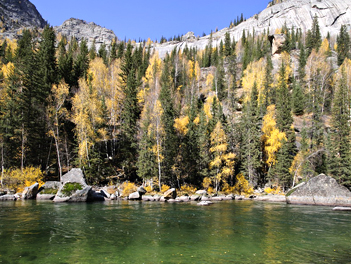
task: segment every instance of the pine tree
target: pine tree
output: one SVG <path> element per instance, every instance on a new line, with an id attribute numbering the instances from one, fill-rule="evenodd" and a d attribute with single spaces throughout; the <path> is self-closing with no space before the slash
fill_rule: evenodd
<path id="1" fill-rule="evenodd" d="M 331 174 L 339 183 L 351 188 L 351 157 L 350 148 L 351 150 L 350 141 L 350 127 L 349 123 L 350 119 L 349 112 L 350 114 L 350 103 L 348 94 L 347 79 L 346 73 L 343 66 L 342 69 L 341 78 L 333 101 L 332 118 L 331 141 L 329 168 Z"/>
<path id="2" fill-rule="evenodd" d="M 243 139 L 242 145 L 241 147 L 242 169 L 244 176 L 248 179 L 251 184 L 255 186 L 263 184 L 263 180 L 261 176 L 261 154 L 260 147 L 261 149 L 260 136 L 260 127 L 258 115 L 259 110 L 258 105 L 258 93 L 257 86 L 256 81 L 251 91 L 250 101 L 245 105 L 241 122 L 241 124 Z"/>
<path id="3" fill-rule="evenodd" d="M 121 148 L 120 150 L 122 165 L 125 169 L 126 176 L 131 177 L 135 176 L 135 169 L 137 146 L 137 121 L 140 115 L 140 111 L 138 106 L 137 93 L 137 89 L 138 85 L 136 77 L 136 69 L 133 63 L 132 50 L 132 46 L 129 42 L 127 48 L 121 67 L 121 74 L 120 72 L 122 90 L 124 94 L 124 103 L 121 115 Z"/>
<path id="4" fill-rule="evenodd" d="M 350 53 L 351 44 L 350 41 L 350 37 L 348 33 L 347 29 L 345 25 L 342 25 L 340 29 L 340 32 L 338 36 L 337 37 L 337 51 L 338 65 L 340 66 L 343 62 L 345 58 L 350 58 L 351 54 Z"/>
<path id="5" fill-rule="evenodd" d="M 277 157 L 277 164 L 275 168 L 275 172 L 278 178 L 281 185 L 285 188 L 290 187 L 293 179 L 289 169 L 291 166 L 295 156 L 296 152 L 296 146 L 295 142 L 296 140 L 295 133 L 292 127 L 293 121 L 291 110 L 291 103 L 289 90 L 286 82 L 286 78 L 285 65 L 282 63 L 279 73 L 279 82 L 277 90 L 277 126 L 279 130 L 286 134 L 286 138 L 282 141 L 282 145 L 278 152 Z"/>
<path id="6" fill-rule="evenodd" d="M 224 56 L 227 57 L 232 55 L 232 49 L 231 40 L 229 32 L 226 32 L 225 35 L 225 39 L 224 46 L 225 44 Z"/>
<path id="7" fill-rule="evenodd" d="M 166 181 L 174 184 L 176 179 L 175 178 L 172 169 L 175 163 L 176 152 L 177 142 L 176 133 L 174 127 L 175 112 L 171 95 L 171 80 L 169 64 L 168 62 L 165 62 L 162 70 L 161 81 L 161 89 L 159 97 L 163 110 L 162 116 L 162 120 L 164 132 L 163 147 L 163 151 L 162 151 L 164 158 L 162 165 L 163 165 L 163 172 L 166 177 Z"/>
<path id="8" fill-rule="evenodd" d="M 293 113 L 298 116 L 300 116 L 304 114 L 304 108 L 305 110 L 304 101 L 304 95 L 300 84 L 294 80 L 293 86 L 292 99 L 292 105 Z"/>

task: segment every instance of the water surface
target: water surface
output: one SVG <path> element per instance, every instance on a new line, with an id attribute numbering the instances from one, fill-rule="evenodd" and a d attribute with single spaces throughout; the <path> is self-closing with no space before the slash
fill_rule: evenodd
<path id="1" fill-rule="evenodd" d="M 0 263 L 117 263 L 351 263 L 351 212 L 333 212 L 330 207 L 302 206 L 246 201 L 237 201 L 219 202 L 207 207 L 201 207 L 193 203 L 170 204 L 164 203 L 116 201 L 100 203 L 58 204 L 50 202 L 30 201 L 0 202 Z"/>

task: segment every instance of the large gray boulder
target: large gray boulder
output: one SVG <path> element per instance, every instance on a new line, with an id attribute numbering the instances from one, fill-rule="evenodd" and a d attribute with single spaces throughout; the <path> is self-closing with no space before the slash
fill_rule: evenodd
<path id="1" fill-rule="evenodd" d="M 141 200 L 141 196 L 142 197 L 138 191 L 131 193 L 128 198 L 130 200 Z"/>
<path id="2" fill-rule="evenodd" d="M 37 200 L 53 200 L 58 191 L 62 186 L 62 183 L 57 181 L 47 181 L 39 190 L 39 191 L 36 197 Z"/>
<path id="3" fill-rule="evenodd" d="M 87 186 L 84 175 L 81 169 L 79 168 L 73 168 L 67 173 L 63 175 L 61 180 L 63 184 L 64 184 L 68 182 L 75 183 L 80 183 L 83 187 Z"/>
<path id="4" fill-rule="evenodd" d="M 85 186 L 79 183 L 75 182 L 74 183 L 70 182 L 67 182 L 63 184 L 63 185 L 59 190 L 53 200 L 55 202 L 85 202 L 89 200 L 89 194 L 91 193 L 92 187 L 90 186 L 85 185 Z"/>
<path id="5" fill-rule="evenodd" d="M 25 188 L 22 194 L 22 198 L 25 199 L 35 199 L 37 195 L 39 187 L 39 184 L 38 183 L 34 183 L 34 184 L 28 187 L 25 187 Z"/>
<path id="6" fill-rule="evenodd" d="M 286 200 L 288 204 L 299 204 L 316 205 L 339 206 L 351 206 L 351 192 L 345 187 L 338 184 L 334 178 L 321 174 L 309 180 L 309 181 L 304 184 L 301 184 L 295 188 L 289 191 L 286 196 Z"/>

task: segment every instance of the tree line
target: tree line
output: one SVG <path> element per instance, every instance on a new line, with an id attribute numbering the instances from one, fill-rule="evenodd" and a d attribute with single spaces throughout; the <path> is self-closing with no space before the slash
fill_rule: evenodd
<path id="1" fill-rule="evenodd" d="M 272 61 L 267 31 L 260 35 L 244 31 L 240 40 L 235 43 L 227 32 L 219 46 L 213 46 L 212 35 L 204 51 L 186 47 L 182 51 L 175 49 L 162 60 L 147 42 L 136 45 L 123 41 L 114 41 L 109 49 L 103 44 L 97 51 L 94 44 L 89 48 L 86 42 L 55 35 L 53 28 L 48 26 L 42 31 L 24 30 L 18 41 L 3 40 L 0 47 L 1 70 L 0 97 L 0 140 L 2 173 L 7 169 L 38 167 L 48 175 L 53 174 L 59 177 L 71 167 L 81 167 L 91 184 L 105 184 L 113 179 L 136 181 L 154 180 L 157 186 L 164 184 L 176 187 L 186 184 L 199 187 L 210 186 L 218 191 L 229 189 L 244 177 L 253 187 L 262 187 L 269 183 L 286 189 L 319 173 L 327 173 L 346 186 L 350 187 L 350 78 L 351 74 L 350 39 L 346 26 L 342 26 L 334 45 L 329 35 L 323 40 L 319 31 L 318 18 L 315 17 L 312 29 L 304 34 L 298 29 L 284 27 L 278 32 L 286 34 L 286 42 L 279 60 Z M 292 64 L 294 58 L 298 65 Z"/>

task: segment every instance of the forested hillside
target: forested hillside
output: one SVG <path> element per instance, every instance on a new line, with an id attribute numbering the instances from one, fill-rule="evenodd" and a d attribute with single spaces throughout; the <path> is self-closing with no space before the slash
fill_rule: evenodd
<path id="1" fill-rule="evenodd" d="M 245 183 L 244 177 L 253 187 L 264 187 L 267 183 L 287 189 L 319 173 L 325 173 L 334 177 L 342 184 L 351 187 L 350 124 L 351 69 L 349 32 L 345 26 L 341 27 L 337 39 L 322 38 L 316 16 L 311 30 L 306 33 L 285 27 L 275 32 L 284 34 L 286 40 L 279 53 L 272 56 L 268 33 L 257 35 L 253 32 L 244 32 L 237 43 L 227 34 L 224 42 L 213 46 L 211 37 L 204 51 L 186 48 L 182 51 L 175 49 L 162 60 L 150 47 L 151 41 L 135 45 L 130 42 L 114 41 L 108 50 L 104 44 L 96 51 L 94 45 L 89 49 L 86 42 L 55 35 L 54 29 L 48 26 L 42 31 L 24 30 L 19 40 L 2 40 L 0 48 L 1 69 L 0 98 L 0 118 L 1 184 L 8 185 L 22 176 L 13 176 L 30 168 L 39 168 L 47 177 L 54 175 L 58 178 L 71 167 L 79 167 L 83 169 L 89 182 L 93 184 L 106 184 L 112 181 L 144 181 L 153 179 L 157 185 L 165 184 L 176 187 L 187 185 L 224 190 L 228 190 L 237 183 Z"/>

